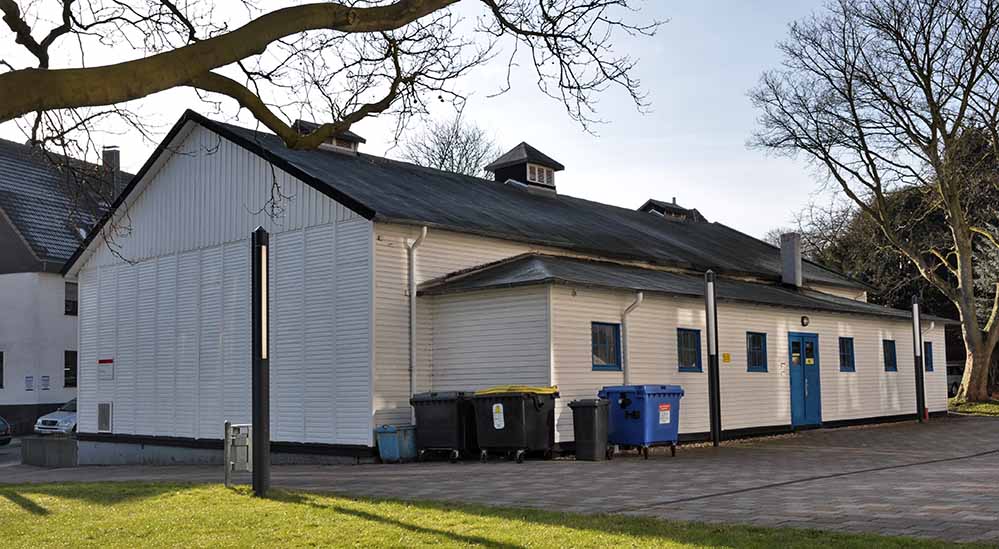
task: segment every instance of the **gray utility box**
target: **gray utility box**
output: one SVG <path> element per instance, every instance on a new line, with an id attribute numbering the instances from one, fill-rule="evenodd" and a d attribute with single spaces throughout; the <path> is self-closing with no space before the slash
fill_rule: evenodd
<path id="1" fill-rule="evenodd" d="M 73 467 L 77 465 L 77 440 L 71 437 L 53 435 L 44 437 L 38 436 L 21 438 L 21 459 L 23 464 L 52 468 L 65 467 Z"/>
<path id="2" fill-rule="evenodd" d="M 227 421 L 224 426 L 224 472 L 225 486 L 229 487 L 232 472 L 252 472 L 252 426 L 248 424 L 232 424 Z"/>

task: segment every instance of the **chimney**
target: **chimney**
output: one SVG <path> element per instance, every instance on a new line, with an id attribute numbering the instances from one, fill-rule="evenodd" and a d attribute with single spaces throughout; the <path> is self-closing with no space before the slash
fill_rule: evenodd
<path id="1" fill-rule="evenodd" d="M 121 177 L 120 170 L 120 151 L 117 145 L 109 145 L 102 148 L 102 162 L 103 166 L 108 172 L 108 179 L 111 185 L 110 189 L 111 195 L 108 199 L 109 203 L 113 202 L 123 190 L 127 181 Z"/>
<path id="2" fill-rule="evenodd" d="M 103 146 L 102 156 L 103 166 L 106 168 L 113 174 L 120 171 L 120 149 L 115 145 Z"/>
<path id="3" fill-rule="evenodd" d="M 552 195 L 556 194 L 555 177 L 555 172 L 563 170 L 564 166 L 525 142 L 524 141 L 488 165 L 484 169 L 494 174 L 495 181 L 515 184 L 530 192 L 541 194 Z"/>
<path id="4" fill-rule="evenodd" d="M 782 283 L 802 287 L 802 269 L 801 236 L 799 233 L 785 233 L 780 236 L 780 251 L 782 266 Z"/>

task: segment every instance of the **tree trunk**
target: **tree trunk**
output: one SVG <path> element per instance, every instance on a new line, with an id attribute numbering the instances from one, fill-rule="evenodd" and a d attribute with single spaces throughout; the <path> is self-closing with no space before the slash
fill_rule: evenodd
<path id="1" fill-rule="evenodd" d="M 980 344 L 978 348 L 966 341 L 967 349 L 966 364 L 957 398 L 963 400 L 978 402 L 989 400 L 989 389 L 988 385 L 991 363 L 992 349 L 983 349 L 984 344 Z"/>

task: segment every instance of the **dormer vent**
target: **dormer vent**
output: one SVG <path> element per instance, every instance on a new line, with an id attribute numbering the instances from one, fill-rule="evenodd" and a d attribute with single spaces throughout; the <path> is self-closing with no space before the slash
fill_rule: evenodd
<path id="1" fill-rule="evenodd" d="M 493 174 L 495 181 L 509 183 L 514 182 L 525 188 L 535 189 L 554 194 L 556 190 L 555 181 L 555 172 L 563 170 L 564 166 L 525 142 L 522 142 L 484 168 Z"/>
<path id="2" fill-rule="evenodd" d="M 319 146 L 320 149 L 329 150 L 349 154 L 357 154 L 360 143 L 365 143 L 366 139 L 348 130 L 347 130 L 329 138 Z M 300 134 L 306 134 L 311 133 L 320 127 L 320 124 L 299 119 L 293 123 L 292 128 Z"/>
<path id="3" fill-rule="evenodd" d="M 691 222 L 705 222 L 707 221 L 701 213 L 696 209 L 690 209 L 682 207 L 678 205 L 675 197 L 669 202 L 650 199 L 637 210 L 665 218 Z"/>

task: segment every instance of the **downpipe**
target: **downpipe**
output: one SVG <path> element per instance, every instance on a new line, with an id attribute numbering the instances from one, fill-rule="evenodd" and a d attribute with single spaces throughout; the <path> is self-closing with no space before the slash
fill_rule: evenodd
<path id="1" fill-rule="evenodd" d="M 409 393 L 410 398 L 415 392 L 415 374 L 417 322 L 416 314 L 417 296 L 415 269 L 417 248 L 422 244 L 428 234 L 428 228 L 423 226 L 417 239 L 406 244 L 407 255 L 408 273 L 409 323 L 409 359 L 408 363 Z M 415 410 L 411 407 L 411 423 L 415 423 Z"/>
<path id="2" fill-rule="evenodd" d="M 638 291 L 634 302 L 629 305 L 622 314 L 622 361 L 623 385 L 630 385 L 630 346 L 628 342 L 628 316 L 644 302 L 644 292 Z"/>

